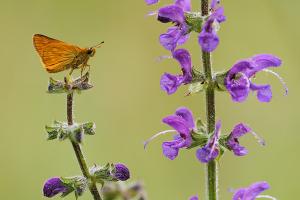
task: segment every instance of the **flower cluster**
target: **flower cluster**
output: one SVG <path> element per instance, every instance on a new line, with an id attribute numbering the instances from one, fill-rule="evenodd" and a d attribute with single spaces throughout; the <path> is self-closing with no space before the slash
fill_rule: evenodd
<path id="1" fill-rule="evenodd" d="M 59 194 L 63 197 L 69 194 L 74 191 L 76 196 L 81 196 L 88 186 L 88 181 L 86 177 L 80 176 L 73 177 L 54 177 L 47 180 L 44 184 L 43 192 L 44 196 L 50 198 L 55 196 Z M 99 183 L 104 184 L 104 182 L 121 181 L 125 181 L 130 178 L 130 174 L 129 170 L 125 165 L 121 163 L 111 165 L 109 164 L 103 167 L 94 166 L 90 169 L 90 173 L 94 180 Z"/>
<path id="2" fill-rule="evenodd" d="M 173 59 L 179 63 L 182 73 L 175 75 L 169 73 L 165 73 L 161 76 L 160 83 L 161 89 L 170 95 L 176 92 L 180 86 L 190 84 L 189 94 L 192 94 L 213 89 L 217 91 L 227 91 L 234 102 L 244 102 L 248 97 L 250 92 L 255 92 L 258 100 L 261 102 L 270 102 L 272 98 L 271 84 L 257 84 L 253 82 L 255 75 L 259 72 L 263 71 L 276 76 L 284 86 L 286 95 L 288 90 L 284 81 L 279 75 L 268 68 L 273 67 L 279 67 L 282 63 L 281 59 L 271 54 L 259 54 L 246 59 L 238 60 L 228 71 L 217 73 L 213 72 L 212 77 L 205 78 L 209 75 L 196 70 L 193 66 L 191 56 L 188 50 L 177 47 L 187 42 L 192 31 L 198 33 L 198 41 L 203 53 L 209 53 L 214 51 L 219 46 L 220 40 L 217 34 L 221 23 L 227 20 L 224 14 L 224 8 L 220 6 L 220 0 L 212 0 L 210 6 L 209 13 L 203 16 L 201 13 L 192 11 L 191 0 L 174 0 L 175 3 L 159 8 L 157 12 L 157 20 L 162 23 L 170 23 L 173 25 L 168 28 L 167 32 L 160 35 L 159 40 L 160 44 L 171 53 Z M 208 164 L 217 159 L 219 160 L 226 150 L 231 151 L 236 156 L 244 156 L 248 154 L 248 150 L 240 144 L 239 138 L 247 134 L 251 134 L 261 145 L 265 145 L 264 140 L 257 135 L 246 123 L 237 123 L 229 134 L 221 134 L 221 121 L 218 121 L 215 125 L 214 131 L 211 132 L 201 120 L 195 120 L 191 111 L 185 107 L 179 107 L 174 114 L 163 118 L 162 122 L 173 128 L 156 134 L 145 142 L 145 146 L 156 137 L 166 133 L 175 132 L 173 139 L 162 143 L 162 149 L 163 155 L 173 161 L 178 155 L 180 149 L 191 149 L 197 146 L 196 157 L 202 163 Z M 268 182 L 257 182 L 248 187 L 236 190 L 233 196 L 233 200 L 253 200 L 259 197 L 260 193 L 269 188 Z M 159 0 L 145 0 L 148 5 L 157 4 Z M 198 196 L 192 196 L 189 200 L 198 200 Z M 211 126 L 215 120 L 211 120 L 207 123 Z M 204 65 L 210 62 L 203 61 Z M 263 197 L 272 197 L 264 195 Z"/>
<path id="3" fill-rule="evenodd" d="M 182 45 L 189 39 L 189 35 L 192 31 L 199 32 L 198 41 L 203 50 L 207 52 L 211 52 L 216 49 L 219 43 L 219 39 L 216 33 L 219 28 L 219 24 L 225 21 L 224 11 L 223 7 L 219 7 L 219 1 L 215 0 L 211 2 L 211 11 L 210 15 L 205 17 L 201 17 L 199 13 L 191 12 L 191 0 L 175 0 L 174 4 L 168 5 L 163 7 L 158 10 L 157 17 L 158 21 L 163 23 L 167 23 L 171 22 L 175 25 L 169 28 L 168 28 L 167 32 L 160 35 L 159 40 L 161 45 L 166 49 L 170 51 L 175 51 L 176 47 Z M 159 1 L 150 0 L 146 0 L 146 3 L 149 5 L 157 3 Z M 199 30 L 198 26 L 194 26 L 196 22 L 198 24 L 203 27 Z M 195 16 L 197 20 L 193 17 L 191 22 L 189 16 Z"/>

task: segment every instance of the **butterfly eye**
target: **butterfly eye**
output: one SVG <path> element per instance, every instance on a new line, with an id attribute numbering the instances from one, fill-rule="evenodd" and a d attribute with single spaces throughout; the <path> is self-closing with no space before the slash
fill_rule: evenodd
<path id="1" fill-rule="evenodd" d="M 87 50 L 87 54 L 90 56 L 93 56 L 95 53 L 95 49 L 94 48 L 90 48 Z"/>

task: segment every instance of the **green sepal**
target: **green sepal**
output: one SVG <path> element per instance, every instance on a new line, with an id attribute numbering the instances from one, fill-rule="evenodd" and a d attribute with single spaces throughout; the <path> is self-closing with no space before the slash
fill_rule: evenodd
<path id="1" fill-rule="evenodd" d="M 94 135 L 96 126 L 93 122 L 88 122 L 80 124 L 76 123 L 70 126 L 65 122 L 54 121 L 53 125 L 50 126 L 46 125 L 45 128 L 48 135 L 47 139 L 50 140 L 58 139 L 62 141 L 68 138 L 77 143 L 81 143 L 84 134 L 89 135 Z"/>
<path id="2" fill-rule="evenodd" d="M 45 127 L 46 131 L 48 134 L 47 140 L 51 140 L 56 139 L 59 137 L 61 137 L 62 125 L 63 123 L 58 121 L 54 121 L 53 125 L 49 126 L 47 124 Z"/>
<path id="3" fill-rule="evenodd" d="M 141 182 L 137 181 L 129 184 L 125 184 L 122 182 L 109 182 L 105 183 L 101 191 L 101 192 L 103 196 L 103 200 L 107 200 L 124 199 L 129 199 L 146 200 L 146 195 L 145 193 L 143 184 Z"/>
<path id="4" fill-rule="evenodd" d="M 219 91 L 227 91 L 225 84 L 225 79 L 228 73 L 229 72 L 219 72 L 215 74 L 215 84 L 216 82 L 215 87 L 216 85 L 215 89 L 217 89 Z"/>
<path id="5" fill-rule="evenodd" d="M 220 145 L 219 146 L 219 153 L 216 159 L 218 162 L 224 154 L 226 150 L 226 148 L 224 146 Z"/>
<path id="6" fill-rule="evenodd" d="M 204 84 L 200 82 L 195 82 L 197 83 L 193 83 L 189 84 L 188 91 L 188 95 L 191 95 L 199 93 L 204 91 L 205 89 Z"/>
<path id="7" fill-rule="evenodd" d="M 84 134 L 91 135 L 95 135 L 95 130 L 96 126 L 94 122 L 85 122 L 87 123 L 82 123 L 81 125 L 84 131 Z"/>
<path id="8" fill-rule="evenodd" d="M 202 28 L 202 24 L 204 20 L 203 21 L 203 17 L 202 17 L 200 12 L 186 12 L 185 14 L 186 18 L 186 22 L 189 26 L 190 30 L 190 32 L 192 31 L 196 31 L 194 32 L 200 33 Z"/>
<path id="9" fill-rule="evenodd" d="M 186 149 L 191 149 L 196 147 L 200 147 L 204 146 L 207 142 L 208 141 L 208 137 L 205 133 L 197 132 L 192 131 L 191 135 L 192 137 L 192 144 Z"/>
<path id="10" fill-rule="evenodd" d="M 65 186 L 69 188 L 68 191 L 62 194 L 61 197 L 65 197 L 66 196 L 72 192 L 74 191 L 76 199 L 83 194 L 86 189 L 88 186 L 88 181 L 85 177 L 81 176 L 76 176 L 72 177 L 62 177 L 60 178 L 62 182 Z"/>
<path id="11" fill-rule="evenodd" d="M 197 118 L 196 120 L 196 124 L 197 132 L 204 133 L 206 133 L 206 126 L 202 120 L 200 119 L 202 118 Z"/>
<path id="12" fill-rule="evenodd" d="M 71 93 L 74 91 L 78 92 L 79 93 L 84 90 L 87 90 L 93 87 L 89 82 L 89 74 L 87 71 L 87 73 L 80 77 L 74 80 L 72 80 L 72 77 L 68 76 L 64 78 L 64 81 L 56 80 L 50 77 L 49 82 L 48 89 L 48 93 L 54 94 L 67 93 Z"/>
<path id="13" fill-rule="evenodd" d="M 115 180 L 112 176 L 111 170 L 115 167 L 112 167 L 115 165 L 108 163 L 106 165 L 102 166 L 95 165 L 89 169 L 90 173 L 93 177 L 96 182 L 103 184 L 105 180 L 106 181 L 113 181 Z"/>
<path id="14" fill-rule="evenodd" d="M 198 71 L 194 68 L 192 70 L 192 80 L 190 84 L 189 85 L 188 91 L 188 95 L 191 95 L 202 92 L 203 90 L 204 92 L 207 87 L 207 84 L 205 79 L 205 75 L 202 73 Z"/>

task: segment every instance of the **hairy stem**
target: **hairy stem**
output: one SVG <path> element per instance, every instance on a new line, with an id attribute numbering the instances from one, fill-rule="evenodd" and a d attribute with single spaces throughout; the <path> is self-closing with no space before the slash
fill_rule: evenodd
<path id="1" fill-rule="evenodd" d="M 211 54 L 202 50 L 202 57 L 203 67 L 207 82 L 208 82 L 208 86 L 206 90 L 206 107 L 207 129 L 207 133 L 211 133 L 214 131 L 215 125 L 215 102 L 214 81 L 212 76 L 211 55 Z M 209 200 L 218 200 L 218 196 L 217 191 L 218 187 L 217 164 L 215 160 L 209 162 L 206 166 L 206 178 L 205 182 L 206 188 L 206 199 Z M 202 16 L 208 15 L 209 13 L 209 1 L 207 0 L 201 0 L 201 10 Z"/>
<path id="2" fill-rule="evenodd" d="M 72 145 L 74 150 L 79 164 L 81 169 L 84 176 L 88 179 L 91 177 L 87 164 L 80 145 L 77 143 L 71 140 Z M 67 117 L 68 125 L 73 125 L 73 93 L 71 93 L 67 95 Z M 91 181 L 89 188 L 90 191 L 93 196 L 94 200 L 102 200 L 100 195 L 97 189 L 96 184 L 94 181 Z"/>

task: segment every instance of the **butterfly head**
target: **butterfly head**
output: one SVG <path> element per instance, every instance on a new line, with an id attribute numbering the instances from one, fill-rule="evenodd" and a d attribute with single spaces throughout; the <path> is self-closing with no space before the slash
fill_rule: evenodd
<path id="1" fill-rule="evenodd" d="M 88 48 L 87 53 L 90 57 L 93 57 L 96 52 L 96 48 L 102 47 L 101 46 L 104 42 L 103 40 L 102 42 L 92 47 Z"/>
<path id="2" fill-rule="evenodd" d="M 87 49 L 87 54 L 91 57 L 93 57 L 95 55 L 96 49 L 93 47 Z"/>

